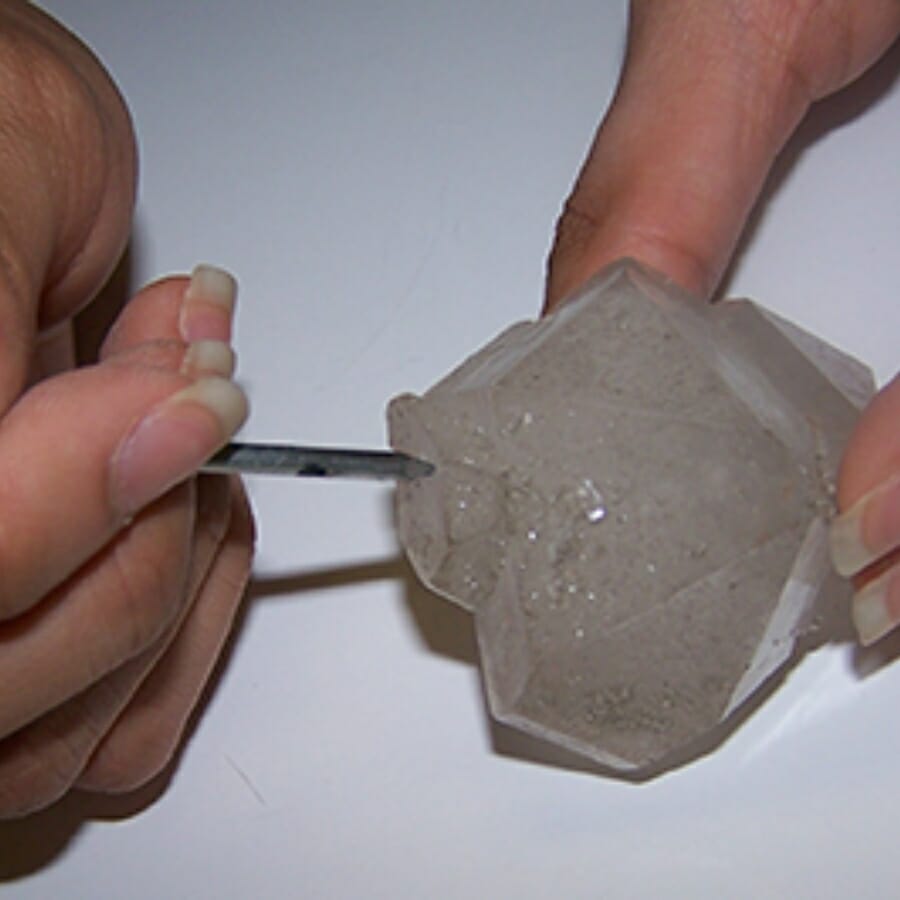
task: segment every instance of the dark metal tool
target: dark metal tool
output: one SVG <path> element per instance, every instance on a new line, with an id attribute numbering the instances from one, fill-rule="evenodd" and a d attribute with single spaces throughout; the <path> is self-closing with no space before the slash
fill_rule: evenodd
<path id="1" fill-rule="evenodd" d="M 229 443 L 211 458 L 203 467 L 204 472 L 231 472 L 288 476 L 381 479 L 414 479 L 428 476 L 434 472 L 434 466 L 429 462 L 401 453 L 387 451 L 313 447 L 279 444 Z"/>

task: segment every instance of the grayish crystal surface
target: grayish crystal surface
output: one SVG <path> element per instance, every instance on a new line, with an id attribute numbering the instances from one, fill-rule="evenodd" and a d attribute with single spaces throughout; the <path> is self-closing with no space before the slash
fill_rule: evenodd
<path id="1" fill-rule="evenodd" d="M 790 658 L 796 641 L 823 613 L 822 588 L 830 576 L 824 538 L 838 459 L 860 409 L 874 388 L 867 368 L 748 300 L 704 305 L 642 266 L 625 260 L 608 268 L 550 318 L 512 326 L 420 397 L 398 396 L 389 407 L 391 444 L 437 464 L 437 475 L 397 487 L 397 515 L 401 541 L 419 577 L 431 588 L 473 612 L 490 706 L 496 718 L 618 769 L 636 769 L 657 763 L 712 730 Z"/>

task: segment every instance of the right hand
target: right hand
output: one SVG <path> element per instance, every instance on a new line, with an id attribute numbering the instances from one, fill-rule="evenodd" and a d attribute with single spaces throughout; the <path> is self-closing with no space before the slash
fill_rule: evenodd
<path id="1" fill-rule="evenodd" d="M 72 317 L 94 295 L 121 254 L 130 226 L 135 176 L 134 140 L 126 108 L 102 67 L 76 39 L 30 4 L 7 0 L 0 9 L 0 501 L 0 818 L 21 815 L 51 803 L 73 787 L 110 792 L 133 789 L 155 775 L 170 758 L 228 633 L 248 575 L 253 534 L 248 504 L 238 481 L 192 474 L 228 438 L 246 416 L 246 399 L 230 379 L 233 358 L 229 348 L 234 282 L 218 270 L 199 269 L 191 281 L 175 277 L 144 290 L 127 306 L 107 339 L 97 365 L 72 370 L 68 342 Z"/>

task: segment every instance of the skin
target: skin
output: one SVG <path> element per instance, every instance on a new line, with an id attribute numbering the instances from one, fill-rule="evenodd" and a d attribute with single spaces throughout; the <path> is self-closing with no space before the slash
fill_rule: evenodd
<path id="1" fill-rule="evenodd" d="M 233 392 L 224 418 L 183 396 L 212 374 L 227 381 L 227 366 L 205 371 L 191 354 L 197 339 L 223 343 L 231 336 L 228 312 L 200 292 L 191 302 L 186 278 L 169 279 L 146 288 L 124 309 L 95 365 L 72 371 L 71 318 L 97 293 L 122 251 L 130 227 L 136 176 L 134 137 L 123 102 L 103 68 L 77 39 L 25 2 L 0 1 L 0 315 L 0 572 L 0 816 L 19 816 L 48 805 L 73 788 L 110 792 L 132 790 L 157 774 L 169 762 L 230 629 L 249 571 L 254 527 L 239 484 L 191 474 L 237 424 Z M 548 282 L 548 311 L 608 261 L 630 254 L 665 272 L 701 296 L 709 296 L 721 275 L 774 157 L 813 101 L 851 81 L 884 52 L 900 29 L 900 4 L 892 0 L 633 0 L 626 67 L 617 93 L 558 226 Z M 900 469 L 900 384 L 894 382 L 872 403 L 848 449 L 839 487 L 844 508 Z M 137 422 L 156 422 L 154 465 L 125 468 Z"/>
<path id="2" fill-rule="evenodd" d="M 228 340 L 231 320 L 226 309 L 201 297 L 186 300 L 187 278 L 168 279 L 144 290 L 128 305 L 106 341 L 99 364 L 71 371 L 71 321 L 109 276 L 129 235 L 136 180 L 135 142 L 127 110 L 104 69 L 74 37 L 27 3 L 0 3 L 0 323 L 0 571 L 0 817 L 20 816 L 51 803 L 76 786 L 98 791 L 127 791 L 151 779 L 169 761 L 229 630 L 248 575 L 254 530 L 241 487 L 222 478 L 185 478 L 228 434 L 200 403 L 164 406 L 206 374 L 188 350 L 195 339 Z M 156 444 L 163 447 L 152 466 L 124 463 L 129 438 L 148 414 L 154 422 Z"/>
<path id="3" fill-rule="evenodd" d="M 560 219 L 550 259 L 545 311 L 550 311 L 604 265 L 622 256 L 632 256 L 665 273 L 701 298 L 710 298 L 719 282 L 773 161 L 813 103 L 849 84 L 885 53 L 900 33 L 900 2 L 885 0 L 631 0 L 626 60 L 614 100 L 605 116 Z M 900 621 L 900 379 L 886 385 L 864 413 L 845 451 L 838 487 L 841 532 L 859 533 L 863 546 L 856 546 L 842 572 L 857 577 L 853 612 L 862 641 L 872 642 Z M 879 577 L 880 592 L 863 600 L 860 591 Z"/>

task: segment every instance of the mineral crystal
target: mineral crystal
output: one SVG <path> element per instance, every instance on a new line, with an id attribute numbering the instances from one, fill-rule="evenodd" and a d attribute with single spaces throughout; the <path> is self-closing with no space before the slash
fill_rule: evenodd
<path id="1" fill-rule="evenodd" d="M 627 259 L 608 268 L 551 317 L 510 327 L 422 396 L 394 398 L 388 411 L 392 446 L 436 463 L 437 474 L 397 488 L 399 536 L 417 574 L 432 589 L 473 612 L 490 707 L 496 718 L 621 770 L 655 765 L 716 727 L 792 656 L 795 643 L 837 598 L 821 596 L 829 574 L 825 534 L 840 453 L 861 408 L 874 388 L 867 368 L 749 300 L 705 305 L 646 268 Z"/>

